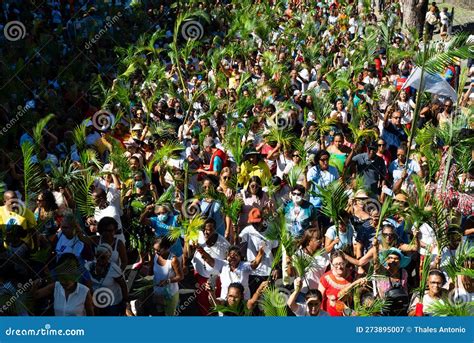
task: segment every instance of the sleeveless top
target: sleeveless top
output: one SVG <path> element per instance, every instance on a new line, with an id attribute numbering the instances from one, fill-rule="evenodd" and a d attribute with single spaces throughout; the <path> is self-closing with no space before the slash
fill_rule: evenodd
<path id="1" fill-rule="evenodd" d="M 90 288 L 78 282 L 74 292 L 70 294 L 66 300 L 65 291 L 60 282 L 55 282 L 54 295 L 54 306 L 55 316 L 86 316 L 85 305 L 85 301 Z"/>
<path id="2" fill-rule="evenodd" d="M 84 247 L 84 243 L 76 236 L 73 237 L 75 238 L 69 239 L 61 232 L 58 236 L 58 240 L 57 241 L 55 250 L 58 258 L 63 254 L 66 253 L 72 253 L 79 258 L 81 254 Z"/>
<path id="3" fill-rule="evenodd" d="M 114 263 L 118 266 L 120 267 L 121 263 L 121 262 L 118 250 L 117 248 L 118 246 L 119 239 L 115 238 L 114 237 L 115 243 L 113 247 L 112 246 L 113 251 L 110 260 L 110 262 Z M 102 244 L 102 237 L 100 237 L 99 243 L 98 245 Z"/>
<path id="4" fill-rule="evenodd" d="M 179 288 L 178 283 L 171 283 L 162 287 L 158 286 L 161 281 L 169 279 L 176 275 L 174 271 L 171 263 L 174 256 L 170 254 L 164 266 L 162 266 L 158 263 L 158 259 L 156 255 L 154 256 L 153 275 L 154 291 L 155 295 L 163 296 L 167 298 L 171 297 L 178 292 Z"/>

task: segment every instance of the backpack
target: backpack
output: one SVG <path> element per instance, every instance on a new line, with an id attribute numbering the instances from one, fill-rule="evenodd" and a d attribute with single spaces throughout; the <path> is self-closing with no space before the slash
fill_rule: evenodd
<path id="1" fill-rule="evenodd" d="M 392 283 L 389 277 L 390 286 L 391 285 L 390 289 L 385 292 L 385 297 L 386 303 L 381 313 L 385 316 L 406 316 L 407 314 L 410 300 L 408 295 L 402 286 L 401 282 Z M 400 280 L 402 280 L 402 273 L 400 270 Z"/>

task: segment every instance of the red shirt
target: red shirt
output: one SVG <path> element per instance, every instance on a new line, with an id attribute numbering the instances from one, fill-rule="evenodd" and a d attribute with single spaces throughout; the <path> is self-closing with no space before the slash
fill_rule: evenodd
<path id="1" fill-rule="evenodd" d="M 324 286 L 325 290 L 323 298 L 322 309 L 327 312 L 331 316 L 343 316 L 343 307 L 336 306 L 339 301 L 338 298 L 340 291 L 352 282 L 352 278 L 350 276 L 343 280 L 337 280 L 331 270 L 322 276 L 320 280 L 320 285 Z"/>

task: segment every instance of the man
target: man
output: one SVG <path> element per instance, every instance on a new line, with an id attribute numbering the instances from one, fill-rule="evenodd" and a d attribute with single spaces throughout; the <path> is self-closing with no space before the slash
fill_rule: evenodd
<path id="1" fill-rule="evenodd" d="M 120 217 L 120 208 L 117 208 L 114 204 L 107 201 L 107 195 L 105 191 L 101 188 L 96 188 L 92 193 L 92 198 L 95 206 L 94 211 L 94 216 L 87 219 L 87 222 L 90 227 L 91 232 L 96 232 L 96 226 L 99 221 L 104 217 L 112 217 L 117 221 L 118 225 L 118 229 L 116 233 L 116 237 L 121 240 L 125 243 L 125 237 L 122 231 L 122 225 Z"/>
<path id="2" fill-rule="evenodd" d="M 227 156 L 224 151 L 221 150 L 216 147 L 214 139 L 211 137 L 206 137 L 203 144 L 204 151 L 212 155 L 211 157 L 209 165 L 202 168 L 197 169 L 197 172 L 216 177 L 218 177 L 222 169 L 227 166 Z"/>
<path id="3" fill-rule="evenodd" d="M 264 235 L 265 227 L 262 223 L 261 211 L 257 208 L 252 208 L 249 213 L 248 220 L 249 225 L 244 228 L 239 235 L 241 241 L 246 247 L 247 261 L 253 261 L 256 257 L 261 246 L 265 245 L 265 253 L 261 263 L 257 269 L 251 271 L 249 278 L 249 287 L 252 294 L 253 294 L 261 283 L 268 278 L 272 269 L 272 265 L 274 257 L 272 250 L 278 248 L 278 241 L 274 240 L 268 240 Z"/>
<path id="4" fill-rule="evenodd" d="M 270 170 L 266 162 L 261 159 L 261 154 L 254 150 L 246 153 L 244 163 L 241 165 L 238 177 L 238 183 L 243 185 L 246 188 L 251 177 L 256 176 L 260 177 L 261 180 L 270 179 L 271 175 Z"/>
<path id="5" fill-rule="evenodd" d="M 295 281 L 295 288 L 293 292 L 288 299 L 287 304 L 296 316 L 328 316 L 328 313 L 322 310 L 321 311 L 321 306 L 323 297 L 320 291 L 316 289 L 310 290 L 306 293 L 305 298 L 305 304 L 300 304 L 295 301 L 300 293 L 303 283 L 301 278 L 297 278 Z"/>
<path id="6" fill-rule="evenodd" d="M 386 168 L 384 160 L 377 155 L 377 146 L 376 142 L 371 142 L 368 147 L 368 152 L 357 154 L 354 158 L 353 156 L 356 149 L 352 150 L 345 162 L 345 169 L 355 164 L 357 174 L 363 177 L 365 187 L 375 195 L 379 195 L 383 185 L 385 184 L 386 174 Z"/>
<path id="7" fill-rule="evenodd" d="M 221 235 L 217 233 L 215 222 L 212 218 L 206 220 L 203 229 L 199 233 L 198 239 L 196 243 L 197 249 L 192 259 L 192 263 L 194 268 L 194 276 L 200 289 L 207 283 L 210 278 L 218 276 L 217 272 L 205 262 L 199 250 L 202 249 L 212 257 L 224 260 L 227 252 L 230 246 L 229 242 Z M 209 293 L 206 291 L 197 293 L 198 308 L 200 315 L 207 316 L 211 307 L 209 300 Z M 184 258 L 185 261 L 189 253 L 187 248 L 189 247 L 185 245 Z"/>
<path id="8" fill-rule="evenodd" d="M 387 109 L 384 119 L 383 124 L 383 129 L 382 136 L 383 140 L 387 143 L 388 149 L 391 155 L 395 157 L 397 148 L 404 142 L 408 142 L 408 137 L 401 122 L 402 115 L 400 111 L 396 111 L 391 114 Z"/>
<path id="9" fill-rule="evenodd" d="M 397 159 L 389 165 L 389 175 L 393 182 L 393 192 L 398 193 L 401 189 L 406 187 L 405 181 L 409 181 L 410 177 L 415 172 L 418 176 L 423 177 L 423 172 L 418 163 L 412 159 L 408 159 L 408 164 L 407 161 L 407 148 L 403 147 L 398 148 L 396 153 Z"/>
<path id="10" fill-rule="evenodd" d="M 25 204 L 18 199 L 16 192 L 9 190 L 3 194 L 4 206 L 0 206 L 0 236 L 5 236 L 7 226 L 14 225 L 20 225 L 29 233 L 22 240 L 27 244 L 30 249 L 36 248 L 35 233 L 31 231 L 36 227 L 36 221 L 33 212 L 27 208 Z"/>

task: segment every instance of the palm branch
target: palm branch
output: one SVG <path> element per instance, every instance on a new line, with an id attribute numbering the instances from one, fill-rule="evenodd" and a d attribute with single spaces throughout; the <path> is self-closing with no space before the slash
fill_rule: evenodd
<path id="1" fill-rule="evenodd" d="M 417 288 L 416 292 L 418 292 L 420 299 L 420 303 L 424 302 L 423 301 L 423 298 L 428 285 L 428 277 L 430 269 L 431 259 L 431 253 L 428 253 L 424 258 L 423 263 L 421 267 L 420 283 L 418 288 Z M 431 247 L 427 247 L 426 251 L 429 251 Z"/>
<path id="2" fill-rule="evenodd" d="M 243 137 L 247 134 L 247 129 L 243 128 L 237 126 L 233 127 L 228 126 L 226 135 L 225 140 L 223 144 L 226 149 L 230 152 L 237 166 L 240 166 L 243 162 L 244 155 L 246 148 L 247 144 L 242 144 Z"/>
<path id="3" fill-rule="evenodd" d="M 319 196 L 323 202 L 323 206 L 321 210 L 322 213 L 331 219 L 335 226 L 336 231 L 336 235 L 339 235 L 339 225 L 341 221 L 341 217 L 342 213 L 346 210 L 348 204 L 349 196 L 344 185 L 340 180 L 336 180 L 327 186 L 323 187 L 318 186 Z"/>
<path id="4" fill-rule="evenodd" d="M 59 187 L 65 188 L 71 185 L 79 180 L 82 176 L 82 171 L 76 169 L 69 159 L 61 161 L 59 166 L 52 166 L 52 168 L 50 176 L 54 186 Z"/>
<path id="5" fill-rule="evenodd" d="M 305 170 L 304 166 L 300 165 L 294 165 L 291 169 L 287 176 L 288 180 L 288 184 L 293 188 L 296 186 L 298 181 L 302 174 L 303 176 L 305 171 Z"/>
<path id="6" fill-rule="evenodd" d="M 473 315 L 474 301 L 471 301 L 463 303 L 453 303 L 449 301 L 443 300 L 445 301 L 437 300 L 429 306 L 430 314 L 434 316 L 438 316 L 443 317 L 451 316 L 456 317 L 471 316 Z"/>
<path id="7" fill-rule="evenodd" d="M 426 188 L 422 180 L 422 178 L 417 175 L 412 175 L 412 180 L 415 187 L 416 194 L 412 197 L 408 197 L 408 205 L 406 211 L 406 219 L 407 223 L 406 227 L 411 227 L 413 226 L 417 228 L 422 224 L 429 221 L 432 217 L 432 214 L 430 210 L 426 210 L 428 203 L 427 199 Z"/>
<path id="8" fill-rule="evenodd" d="M 129 161 L 125 155 L 125 151 L 118 141 L 111 140 L 112 150 L 109 156 L 109 160 L 119 172 L 119 176 L 121 180 L 128 180 L 132 175 L 132 170 L 131 172 Z"/>
<path id="9" fill-rule="evenodd" d="M 205 222 L 204 218 L 198 215 L 196 215 L 190 219 L 183 221 L 180 227 L 174 227 L 169 230 L 168 236 L 170 240 L 176 240 L 180 238 L 180 237 L 184 237 L 185 242 L 189 243 L 191 241 L 196 242 L 198 241 L 199 233 L 201 229 Z"/>
<path id="10" fill-rule="evenodd" d="M 447 232 L 448 224 L 448 216 L 447 211 L 440 200 L 436 198 L 432 198 L 432 217 L 428 220 L 435 233 L 438 251 L 442 251 L 448 244 Z"/>
<path id="11" fill-rule="evenodd" d="M 85 123 L 81 123 L 81 124 L 76 126 L 73 131 L 73 140 L 79 153 L 83 151 L 86 147 L 86 138 L 87 136 L 86 131 L 86 127 Z"/>
<path id="12" fill-rule="evenodd" d="M 55 115 L 54 114 L 50 114 L 45 117 L 39 120 L 38 122 L 33 129 L 33 138 L 35 142 L 37 150 L 38 148 L 42 146 L 43 138 L 43 131 L 46 127 L 49 121 L 55 117 Z"/>
<path id="13" fill-rule="evenodd" d="M 465 273 L 465 268 L 464 266 L 466 261 L 474 258 L 474 246 L 468 242 L 461 242 L 456 251 L 454 258 L 452 258 L 449 264 L 445 266 L 445 270 L 451 280 L 457 283 L 457 276 Z"/>
<path id="14" fill-rule="evenodd" d="M 175 187 L 174 186 L 170 186 L 158 199 L 156 202 L 157 205 L 169 203 L 171 203 L 174 196 Z"/>
<path id="15" fill-rule="evenodd" d="M 263 292 L 261 296 L 260 304 L 262 309 L 265 316 L 270 317 L 286 317 L 287 315 L 286 296 L 281 293 L 278 288 L 272 286 L 268 286 Z"/>
<path id="16" fill-rule="evenodd" d="M 90 217 L 94 215 L 95 210 L 95 206 L 94 202 L 92 198 L 92 189 L 95 179 L 90 170 L 91 169 L 83 169 L 82 172 L 82 178 L 80 178 L 71 186 L 74 196 L 74 200 L 79 211 L 84 217 Z"/>
<path id="17" fill-rule="evenodd" d="M 166 163 L 166 161 L 178 152 L 183 150 L 183 145 L 179 142 L 174 140 L 170 140 L 163 144 L 155 153 L 152 159 L 152 163 L 162 166 Z"/>
<path id="18" fill-rule="evenodd" d="M 21 146 L 22 153 L 23 157 L 23 169 L 25 200 L 25 204 L 28 206 L 32 205 L 32 200 L 36 198 L 37 193 L 40 191 L 42 179 L 41 175 L 41 171 L 38 164 L 32 163 L 32 159 L 35 154 L 35 145 L 28 141 L 25 141 Z"/>
<path id="19" fill-rule="evenodd" d="M 355 302 L 354 311 L 358 317 L 372 317 L 378 315 L 380 315 L 384 309 L 387 305 L 387 300 L 378 298 L 376 298 L 370 305 L 362 304 L 359 302 Z"/>

